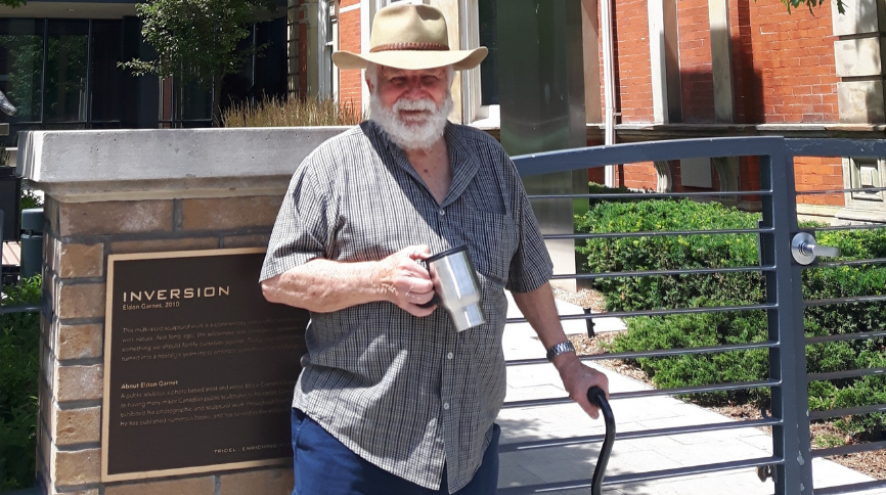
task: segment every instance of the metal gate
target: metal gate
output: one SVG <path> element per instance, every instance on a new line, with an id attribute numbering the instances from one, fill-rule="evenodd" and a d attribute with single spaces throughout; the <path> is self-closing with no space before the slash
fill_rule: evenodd
<path id="1" fill-rule="evenodd" d="M 862 296 L 808 300 L 802 298 L 801 271 L 844 266 L 876 266 L 886 258 L 841 260 L 824 263 L 816 260 L 816 255 L 835 255 L 823 246 L 816 246 L 810 235 L 826 231 L 886 228 L 883 224 L 799 228 L 794 168 L 794 157 L 886 157 L 886 141 L 784 139 L 780 137 L 742 137 L 664 141 L 579 149 L 522 156 L 514 159 L 521 176 L 585 169 L 616 164 L 677 160 L 686 158 L 759 157 L 759 191 L 622 194 L 554 195 L 531 196 L 535 199 L 583 199 L 596 200 L 686 198 L 709 201 L 728 201 L 743 197 L 758 197 L 762 217 L 756 228 L 671 231 L 631 231 L 567 235 L 548 235 L 546 239 L 646 238 L 663 236 L 726 235 L 758 235 L 759 260 L 756 266 L 699 267 L 669 270 L 636 270 L 555 277 L 594 280 L 616 277 L 628 278 L 759 272 L 765 283 L 765 299 L 754 304 L 714 305 L 707 307 L 656 308 L 608 313 L 604 316 L 625 318 L 704 313 L 765 311 L 769 337 L 764 341 L 682 349 L 647 350 L 582 357 L 586 361 L 605 359 L 627 359 L 768 349 L 769 378 L 757 381 L 650 390 L 611 394 L 612 401 L 637 397 L 759 389 L 771 390 L 771 418 L 618 433 L 618 440 L 767 426 L 772 428 L 772 456 L 670 469 L 607 476 L 603 486 L 617 485 L 691 475 L 758 468 L 758 472 L 771 474 L 776 494 L 836 494 L 886 486 L 884 481 L 816 489 L 813 485 L 812 458 L 885 448 L 886 441 L 812 450 L 809 424 L 813 420 L 886 411 L 886 404 L 870 404 L 860 407 L 810 411 L 807 387 L 811 381 L 844 380 L 885 372 L 886 368 L 849 369 L 806 375 L 806 347 L 827 342 L 883 339 L 886 329 L 875 321 L 867 332 L 807 337 L 804 332 L 804 310 L 811 307 L 866 303 L 882 304 L 884 291 Z M 504 495 L 563 491 L 590 486 L 590 479 L 502 489 Z M 504 451 L 539 449 L 602 441 L 602 435 L 551 441 L 537 441 L 503 445 Z M 881 184 L 871 188 L 802 191 L 803 196 L 854 193 L 878 193 L 886 190 Z M 567 398 L 507 402 L 504 408 L 519 408 L 570 402 Z M 510 361 L 508 366 L 527 366 L 547 363 L 545 359 Z M 563 320 L 592 319 L 602 315 L 567 315 Z M 525 322 L 513 318 L 508 323 Z"/>

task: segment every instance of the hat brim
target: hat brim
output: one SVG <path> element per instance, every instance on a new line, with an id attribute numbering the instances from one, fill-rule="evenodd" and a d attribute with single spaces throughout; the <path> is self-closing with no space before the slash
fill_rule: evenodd
<path id="1" fill-rule="evenodd" d="M 472 50 L 444 51 L 430 50 L 426 51 L 404 50 L 393 50 L 362 54 L 358 54 L 346 51 L 335 52 L 332 56 L 333 62 L 341 69 L 364 69 L 371 63 L 404 70 L 419 70 L 437 68 L 451 65 L 456 70 L 465 70 L 474 68 L 486 58 L 488 51 L 486 47 L 480 47 Z"/>

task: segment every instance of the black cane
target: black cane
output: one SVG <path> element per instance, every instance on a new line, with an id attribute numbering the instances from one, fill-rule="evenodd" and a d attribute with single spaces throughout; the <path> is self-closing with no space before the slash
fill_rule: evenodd
<path id="1" fill-rule="evenodd" d="M 590 388 L 587 393 L 588 400 L 594 405 L 599 407 L 604 419 L 606 430 L 604 439 L 592 479 L 592 495 L 601 495 L 602 491 L 602 483 L 605 476 L 605 472 L 614 443 L 616 432 L 615 419 L 611 408 L 604 391 L 600 388 L 595 386 Z"/>

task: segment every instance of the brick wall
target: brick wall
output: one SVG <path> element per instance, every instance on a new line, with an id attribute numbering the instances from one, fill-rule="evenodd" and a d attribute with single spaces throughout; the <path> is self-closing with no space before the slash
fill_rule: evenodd
<path id="1" fill-rule="evenodd" d="M 75 493 L 82 495 L 150 495 L 161 493 L 186 493 L 190 495 L 206 495 L 254 493 L 286 495 L 294 485 L 290 466 L 180 477 L 145 482 L 101 483 L 101 421 L 103 390 L 103 346 L 108 255 L 117 253 L 174 251 L 242 247 L 265 247 L 282 198 L 278 196 L 70 203 L 62 203 L 48 195 L 45 206 L 44 260 L 44 287 L 47 304 L 41 327 L 42 335 L 40 401 L 38 428 L 38 478 L 48 494 Z"/>
<path id="2" fill-rule="evenodd" d="M 645 123 L 654 121 L 652 92 L 648 16 L 647 0 L 620 0 L 614 5 L 613 12 L 614 60 L 616 83 L 616 111 L 621 111 L 621 123 Z M 604 60 L 601 52 L 600 61 Z M 601 66 L 600 74 L 604 74 Z"/>
<path id="3" fill-rule="evenodd" d="M 621 177 L 619 184 L 632 189 L 656 190 L 657 184 L 657 174 L 653 162 L 641 162 L 639 163 L 626 164 L 619 168 L 619 172 Z"/>
<path id="4" fill-rule="evenodd" d="M 742 21 L 749 24 L 748 32 L 753 53 L 753 68 L 759 87 L 756 95 L 759 99 L 757 113 L 758 121 L 762 123 L 799 123 L 838 122 L 836 83 L 840 80 L 836 75 L 834 56 L 831 13 L 827 5 L 815 9 L 813 14 L 806 9 L 800 8 L 789 14 L 780 2 L 750 2 L 748 6 L 748 18 Z"/>
<path id="5" fill-rule="evenodd" d="M 795 161 L 795 169 L 796 187 L 798 192 L 797 203 L 820 205 L 839 206 L 844 206 L 844 197 L 843 193 L 823 195 L 798 195 L 801 190 L 838 190 L 843 189 L 842 163 L 840 158 L 797 157 Z"/>
<path id="6" fill-rule="evenodd" d="M 356 9 L 341 14 L 339 20 L 339 49 L 357 53 L 361 53 L 361 29 L 360 25 L 361 13 L 360 9 Z M 339 100 L 343 105 L 349 102 L 359 108 L 362 104 L 362 88 L 363 82 L 360 70 L 341 70 L 339 84 Z M 346 0 L 342 2 L 342 7 L 360 2 L 357 0 Z"/>

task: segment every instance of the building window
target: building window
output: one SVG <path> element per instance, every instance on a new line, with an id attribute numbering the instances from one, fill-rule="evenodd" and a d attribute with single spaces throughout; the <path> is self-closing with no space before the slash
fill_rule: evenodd
<path id="1" fill-rule="evenodd" d="M 256 52 L 244 63 L 239 72 L 225 77 L 222 87 L 215 89 L 221 91 L 220 103 L 222 112 L 232 104 L 253 103 L 267 99 L 284 97 L 287 91 L 286 80 L 286 17 L 281 17 L 272 21 L 253 24 L 250 28 L 250 36 L 240 42 L 238 49 L 244 49 L 264 47 L 264 51 Z M 213 98 L 213 91 L 199 88 L 195 83 L 184 86 L 178 84 L 175 78 L 168 78 L 160 84 L 160 109 L 159 122 L 161 128 L 191 128 L 208 127 L 213 125 L 211 114 Z"/>
<path id="2" fill-rule="evenodd" d="M 489 51 L 486 59 L 480 65 L 481 88 L 481 105 L 486 106 L 499 104 L 497 54 L 497 0 L 479 0 L 479 46 L 486 46 Z"/>
<path id="3" fill-rule="evenodd" d="M 11 126 L 7 146 L 16 146 L 18 130 L 42 130 L 116 128 L 120 127 L 122 107 L 120 100 L 119 81 L 122 74 L 115 64 L 122 59 L 122 21 L 42 19 L 0 19 L 0 89 L 17 109 L 16 116 L 5 117 Z"/>

